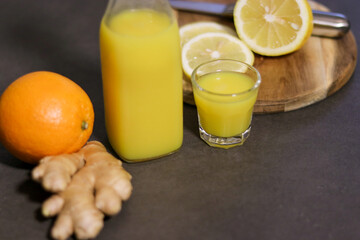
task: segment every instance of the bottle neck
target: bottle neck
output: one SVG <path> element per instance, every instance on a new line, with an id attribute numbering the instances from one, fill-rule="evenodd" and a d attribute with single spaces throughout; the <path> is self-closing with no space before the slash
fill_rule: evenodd
<path id="1" fill-rule="evenodd" d="M 165 13 L 170 17 L 172 18 L 173 16 L 173 12 L 168 0 L 109 0 L 106 10 L 105 15 L 110 16 L 112 16 L 126 10 L 139 9 L 148 9 L 160 12 Z"/>

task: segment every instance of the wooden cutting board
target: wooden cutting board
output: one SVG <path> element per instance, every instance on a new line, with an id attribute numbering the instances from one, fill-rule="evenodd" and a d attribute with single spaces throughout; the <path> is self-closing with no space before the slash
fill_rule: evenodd
<path id="1" fill-rule="evenodd" d="M 350 30 L 344 37 L 338 39 L 324 38 L 312 36 L 302 48 L 296 52 L 285 56 L 277 57 L 264 57 L 256 54 L 255 58 L 254 67 L 258 69 L 262 77 L 262 82 L 259 91 L 257 101 L 254 108 L 254 113 L 262 113 L 285 112 L 295 110 L 312 104 L 325 99 L 343 87 L 350 79 L 356 67 L 357 55 L 357 50 L 356 41 L 352 32 Z M 227 25 L 235 29 L 231 19 L 179 11 L 178 16 L 180 26 L 191 22 L 202 21 L 212 21 Z M 183 82 L 184 102 L 189 104 L 194 105 L 191 83 L 184 78 Z M 310 2 L 313 9 L 328 11 L 330 10 L 324 6 L 315 2 Z M 207 2 L 228 3 L 233 3 L 235 0 L 212 0 Z"/>

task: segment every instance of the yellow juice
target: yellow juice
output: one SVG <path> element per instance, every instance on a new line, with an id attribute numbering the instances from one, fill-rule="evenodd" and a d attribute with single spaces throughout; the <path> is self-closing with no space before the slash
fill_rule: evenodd
<path id="1" fill-rule="evenodd" d="M 212 135 L 220 137 L 230 137 L 238 135 L 247 130 L 251 123 L 253 108 L 257 97 L 258 89 L 249 90 L 254 86 L 255 82 L 252 78 L 242 73 L 230 72 L 217 72 L 215 73 L 211 73 L 201 76 L 197 81 L 198 85 L 203 89 L 194 88 L 194 95 L 201 125 L 206 132 Z"/>
<path id="2" fill-rule="evenodd" d="M 106 126 L 109 140 L 113 148 L 121 158 L 127 161 L 141 161 L 159 157 L 174 152 L 182 146 L 183 132 L 182 99 L 182 75 L 178 27 L 176 21 L 171 19 L 168 15 L 148 9 L 140 9 L 138 10 L 126 10 L 112 16 L 103 18 L 100 29 L 100 42 Z"/>

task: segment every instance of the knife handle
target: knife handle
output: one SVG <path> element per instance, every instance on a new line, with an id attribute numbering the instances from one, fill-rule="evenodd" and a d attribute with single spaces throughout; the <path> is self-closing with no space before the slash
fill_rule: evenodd
<path id="1" fill-rule="evenodd" d="M 325 37 L 336 38 L 344 36 L 348 32 L 350 28 L 350 23 L 346 16 L 342 14 L 338 13 L 320 11 L 316 10 L 312 10 L 313 14 L 313 23 L 314 25 L 312 35 L 316 36 Z M 233 17 L 234 4 L 228 4 L 224 12 L 224 16 Z"/>
<path id="2" fill-rule="evenodd" d="M 313 10 L 313 22 L 314 26 L 313 30 L 312 35 L 326 37 L 333 37 L 331 38 L 341 37 L 347 33 L 349 31 L 350 27 L 350 23 L 346 16 L 342 14 L 336 13 Z"/>

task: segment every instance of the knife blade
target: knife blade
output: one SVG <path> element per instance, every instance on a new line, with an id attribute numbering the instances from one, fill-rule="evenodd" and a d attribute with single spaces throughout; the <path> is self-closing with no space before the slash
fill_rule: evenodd
<path id="1" fill-rule="evenodd" d="M 317 36 L 323 37 L 338 38 L 343 36 L 349 31 L 350 27 L 350 22 L 344 14 L 338 13 L 320 11 L 316 10 L 312 10 L 313 14 L 313 22 L 314 26 L 313 30 L 312 35 Z M 180 10 L 220 16 L 232 18 L 233 17 L 234 3 L 230 4 L 226 4 L 203 2 L 192 1 L 174 0 L 169 0 L 170 3 L 173 8 Z"/>

